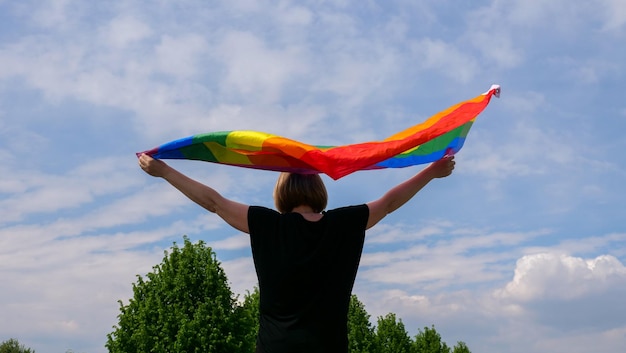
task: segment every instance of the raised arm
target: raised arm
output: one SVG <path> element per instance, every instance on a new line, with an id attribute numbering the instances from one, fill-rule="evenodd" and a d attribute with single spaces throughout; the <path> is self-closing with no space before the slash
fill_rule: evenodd
<path id="1" fill-rule="evenodd" d="M 433 179 L 446 177 L 452 173 L 455 163 L 453 156 L 446 156 L 440 160 L 432 163 L 426 168 L 411 178 L 391 189 L 379 199 L 368 203 L 369 211 L 369 216 L 367 226 L 367 230 L 382 220 L 388 214 L 396 210 L 407 202 Z"/>
<path id="2" fill-rule="evenodd" d="M 243 232 L 249 233 L 247 218 L 248 205 L 235 202 L 224 197 L 213 189 L 186 176 L 168 165 L 163 161 L 154 159 L 148 155 L 142 154 L 139 158 L 139 164 L 142 169 L 151 176 L 164 178 L 167 181 L 191 200 L 209 211 L 215 213 L 230 225 Z"/>

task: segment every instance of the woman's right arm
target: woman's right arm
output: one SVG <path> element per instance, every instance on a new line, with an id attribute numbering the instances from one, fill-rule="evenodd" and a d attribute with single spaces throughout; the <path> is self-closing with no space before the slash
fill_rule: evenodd
<path id="1" fill-rule="evenodd" d="M 215 190 L 186 176 L 168 165 L 163 161 L 154 159 L 148 155 L 142 154 L 139 158 L 139 164 L 142 169 L 151 176 L 164 178 L 167 181 L 191 200 L 209 211 L 215 213 L 230 225 L 235 228 L 245 233 L 249 233 L 247 214 L 249 206 L 231 200 L 224 197 Z"/>

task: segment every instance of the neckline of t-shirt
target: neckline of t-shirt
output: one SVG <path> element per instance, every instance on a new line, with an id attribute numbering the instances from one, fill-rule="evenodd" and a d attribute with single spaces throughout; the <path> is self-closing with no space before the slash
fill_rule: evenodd
<path id="1" fill-rule="evenodd" d="M 316 213 L 310 213 L 310 215 L 320 215 L 320 218 L 315 220 L 311 220 L 306 217 L 305 214 L 298 212 L 291 212 L 298 215 L 304 220 L 311 223 L 317 223 L 323 220 L 325 216 L 326 212 L 324 210 L 323 212 L 318 214 Z"/>

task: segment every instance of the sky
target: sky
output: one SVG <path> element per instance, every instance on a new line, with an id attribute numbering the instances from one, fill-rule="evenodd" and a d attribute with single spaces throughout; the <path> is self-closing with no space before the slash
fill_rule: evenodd
<path id="1" fill-rule="evenodd" d="M 148 176 L 138 168 L 135 153 L 181 137 L 210 131 L 258 130 L 318 145 L 338 145 L 382 139 L 418 123 L 453 104 L 476 96 L 495 84 L 502 85 L 501 97 L 492 101 L 473 126 L 451 177 L 435 180 L 406 205 L 369 230 L 354 291 L 373 319 L 391 312 L 401 318 L 411 336 L 432 324 L 450 346 L 463 340 L 473 352 L 622 352 L 626 350 L 626 183 L 626 138 L 626 3 L 621 0 L 507 0 L 272 1 L 258 0 L 200 1 L 152 1 L 0 0 L 0 342 L 13 337 L 38 352 L 101 352 L 119 313 L 119 300 L 127 304 L 137 277 L 151 271 L 174 242 L 203 240 L 212 247 L 227 274 L 232 290 L 241 296 L 257 284 L 247 237 L 180 195 L 164 181 Z M 232 199 L 249 204 L 273 207 L 272 190 L 277 174 L 193 161 L 170 161 L 171 165 Z M 371 201 L 424 167 L 358 172 L 336 181 L 324 177 L 330 195 L 329 208 Z"/>

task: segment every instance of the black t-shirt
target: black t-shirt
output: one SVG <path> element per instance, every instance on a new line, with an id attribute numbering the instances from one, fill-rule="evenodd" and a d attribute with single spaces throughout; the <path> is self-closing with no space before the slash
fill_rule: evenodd
<path id="1" fill-rule="evenodd" d="M 272 353 L 337 352 L 347 352 L 347 314 L 350 297 L 362 251 L 369 210 L 366 205 L 341 208 L 325 212 L 319 221 L 311 222 L 298 213 L 281 214 L 268 208 L 253 206 L 249 208 L 248 219 L 253 256 L 260 289 L 260 327 L 257 342 L 257 352 Z"/>

